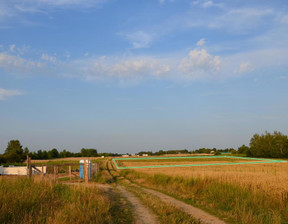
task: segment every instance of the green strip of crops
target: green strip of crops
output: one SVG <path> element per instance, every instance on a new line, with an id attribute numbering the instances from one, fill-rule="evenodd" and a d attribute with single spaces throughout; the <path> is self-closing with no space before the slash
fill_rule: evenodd
<path id="1" fill-rule="evenodd" d="M 157 157 L 137 158 L 116 158 L 112 159 L 112 160 L 117 168 L 118 169 L 129 169 L 148 168 L 152 168 L 173 167 L 178 167 L 197 166 L 203 166 L 224 165 L 230 165 L 251 164 L 272 163 L 277 163 L 288 162 L 284 160 L 265 159 L 259 158 L 242 157 L 228 156 L 191 156 L 189 157 Z M 236 162 L 218 163 L 214 163 L 194 164 L 186 164 L 166 165 L 158 165 L 142 166 L 122 167 L 118 166 L 117 162 L 115 161 L 136 160 L 169 160 L 174 159 L 172 160 L 187 159 L 196 159 L 199 161 L 200 158 L 205 159 L 224 159 L 222 158 L 231 159 L 254 160 L 256 160 L 257 161 L 240 162 Z"/>

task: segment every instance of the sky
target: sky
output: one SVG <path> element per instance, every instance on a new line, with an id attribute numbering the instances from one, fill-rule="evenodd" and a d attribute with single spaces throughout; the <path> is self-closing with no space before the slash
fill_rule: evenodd
<path id="1" fill-rule="evenodd" d="M 77 152 L 84 148 L 95 148 L 100 152 L 134 153 L 145 150 L 197 149 L 203 147 L 214 148 L 237 148 L 243 144 L 248 145 L 253 134 L 278 131 L 288 135 L 288 0 L 235 0 L 231 1 L 211 0 L 33 0 L 1 0 L 0 5 L 0 153 L 4 152 L 10 140 L 17 139 L 31 151 L 56 149 Z"/>

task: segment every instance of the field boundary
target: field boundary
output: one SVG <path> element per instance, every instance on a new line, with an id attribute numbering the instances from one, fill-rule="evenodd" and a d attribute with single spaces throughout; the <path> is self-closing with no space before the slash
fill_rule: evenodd
<path id="1" fill-rule="evenodd" d="M 180 156 L 176 157 L 157 157 L 137 158 L 113 158 L 112 160 L 115 165 L 117 169 L 128 169 L 149 168 L 153 168 L 174 167 L 182 167 L 197 166 L 201 166 L 226 165 L 230 165 L 251 164 L 272 163 L 279 163 L 288 162 L 285 160 L 277 160 L 273 159 L 255 158 L 247 157 L 227 156 L 187 156 L 183 157 Z M 185 164 L 167 165 L 163 165 L 143 166 L 123 167 L 119 167 L 117 163 L 117 161 L 122 160 L 145 160 L 174 159 L 184 159 L 187 158 L 230 158 L 235 159 L 252 160 L 256 160 L 258 161 L 238 162 L 217 163 L 192 164 Z"/>

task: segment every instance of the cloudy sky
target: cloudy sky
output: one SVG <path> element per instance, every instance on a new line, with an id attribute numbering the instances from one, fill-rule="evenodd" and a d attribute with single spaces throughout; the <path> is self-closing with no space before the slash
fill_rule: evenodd
<path id="1" fill-rule="evenodd" d="M 211 0 L 28 0 L 0 0 L 0 153 L 3 153 L 9 140 L 18 139 L 32 151 L 55 148 L 62 150 L 78 151 L 83 147 L 93 147 L 102 152 L 137 152 L 142 150 L 195 149 L 200 147 L 235 148 L 243 144 L 247 144 L 254 133 L 272 132 L 276 130 L 288 135 L 288 0 L 235 0 L 231 1 Z"/>

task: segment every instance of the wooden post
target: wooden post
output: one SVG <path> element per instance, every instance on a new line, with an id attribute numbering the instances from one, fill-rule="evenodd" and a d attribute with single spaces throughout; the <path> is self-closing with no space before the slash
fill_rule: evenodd
<path id="1" fill-rule="evenodd" d="M 30 170 L 29 161 L 29 157 L 27 154 L 27 176 L 30 177 Z"/>
<path id="2" fill-rule="evenodd" d="M 42 164 L 41 171 L 41 175 L 43 181 L 44 175 L 44 168 Z"/>
<path id="3" fill-rule="evenodd" d="M 58 180 L 57 179 L 58 167 L 56 166 L 54 166 L 54 181 Z"/>
<path id="4" fill-rule="evenodd" d="M 30 177 L 32 176 L 32 170 L 31 159 L 27 154 L 27 176 Z"/>
<path id="5" fill-rule="evenodd" d="M 70 182 L 72 179 L 72 174 L 71 165 L 69 165 L 69 172 Z"/>
<path id="6" fill-rule="evenodd" d="M 29 156 L 29 170 L 30 178 L 32 175 L 32 169 L 31 158 Z"/>

